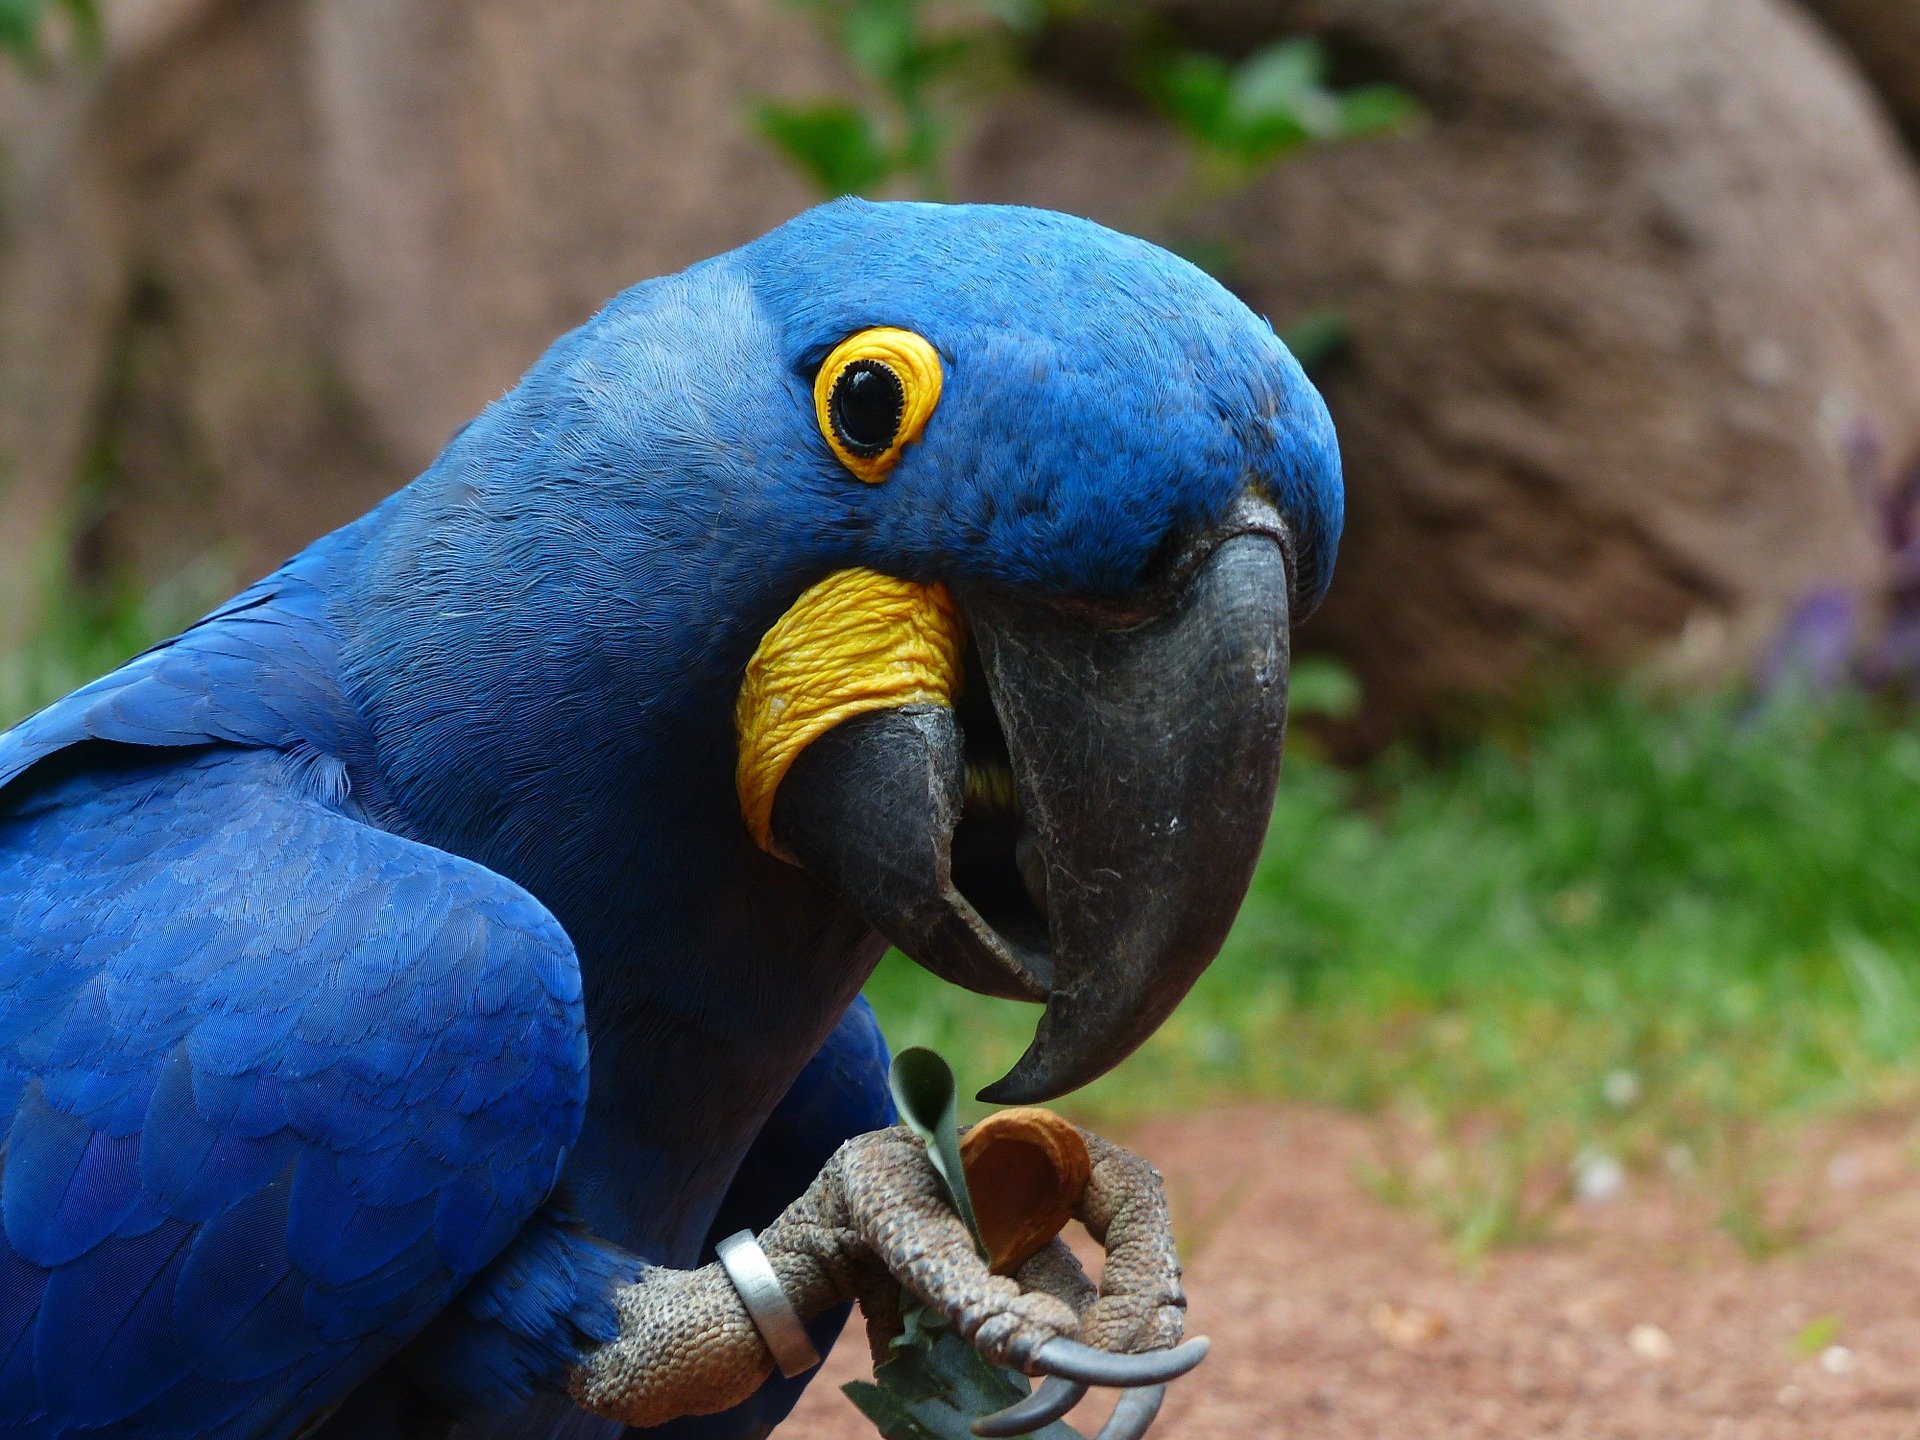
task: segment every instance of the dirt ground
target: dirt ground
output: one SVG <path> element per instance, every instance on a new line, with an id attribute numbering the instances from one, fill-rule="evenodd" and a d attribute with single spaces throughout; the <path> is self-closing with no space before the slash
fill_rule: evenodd
<path id="1" fill-rule="evenodd" d="M 1429 1437 L 1594 1440 L 1920 1440 L 1920 1169 L 1915 1169 L 1911 1117 L 1862 1126 L 1821 1146 L 1806 1240 L 1770 1260 L 1750 1261 L 1668 1185 L 1639 1182 L 1605 1204 L 1575 1206 L 1550 1242 L 1500 1252 L 1472 1271 L 1450 1258 L 1425 1216 L 1374 1200 L 1354 1177 L 1373 1150 L 1366 1122 L 1301 1108 L 1249 1108 L 1149 1123 L 1125 1137 L 1165 1171 L 1187 1257 L 1193 1331 L 1211 1334 L 1217 1348 L 1199 1372 L 1177 1385 L 1154 1433 L 1164 1440 L 1425 1440 Z M 782 1440 L 871 1440 L 873 1432 L 838 1392 L 838 1382 L 868 1373 L 864 1341 L 853 1325 L 787 1427 Z M 1091 1400 L 1074 1421 L 1091 1435 L 1099 1417 Z"/>

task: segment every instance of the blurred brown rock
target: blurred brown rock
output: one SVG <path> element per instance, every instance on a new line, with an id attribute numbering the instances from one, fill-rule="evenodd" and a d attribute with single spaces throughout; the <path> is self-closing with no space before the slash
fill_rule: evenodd
<path id="1" fill-rule="evenodd" d="M 1843 47 L 1857 60 L 1913 146 L 1920 146 L 1920 0 L 1805 0 L 1808 6 L 1828 27 Z"/>
<path id="2" fill-rule="evenodd" d="M 1777 0 L 1183 0 L 1176 13 L 1195 35 L 1236 52 L 1302 28 L 1323 34 L 1351 77 L 1396 80 L 1422 100 L 1430 120 L 1417 134 L 1303 151 L 1206 217 L 1230 241 L 1242 294 L 1277 323 L 1328 305 L 1349 322 L 1351 343 L 1323 376 L 1348 465 L 1350 526 L 1332 596 L 1308 638 L 1351 659 L 1369 696 L 1367 735 L 1473 713 L 1578 663 L 1637 663 L 1655 650 L 1696 677 L 1737 665 L 1811 585 L 1870 582 L 1879 568 L 1854 451 L 1904 460 L 1920 443 L 1920 196 L 1907 162 L 1860 81 L 1806 16 Z M 1007 106 L 977 142 L 971 189 L 1091 213 L 1121 226 L 1155 222 L 1180 184 L 1173 141 L 1087 67 L 1083 45 L 1063 63 L 1061 84 Z"/>
<path id="3" fill-rule="evenodd" d="M 843 86 L 809 20 L 774 0 L 711 0 L 698 6 L 624 0 L 314 0 L 117 0 L 105 7 L 115 31 L 105 72 L 27 80 L 0 64 L 0 142 L 15 161 L 0 191 L 0 619 L 0 642 L 26 622 L 27 557 L 65 526 L 90 457 L 105 459 L 112 482 L 73 518 L 105 561 L 162 569 L 215 543 L 231 546 L 241 567 L 258 572 L 412 477 L 456 427 L 511 383 L 548 343 L 627 285 L 740 243 L 806 206 L 808 190 L 746 127 L 750 97 Z"/>
<path id="4" fill-rule="evenodd" d="M 1850 449 L 1900 462 L 1920 448 L 1920 193 L 1889 127 L 1836 45 L 1787 0 L 1171 0 L 1193 37 L 1238 52 L 1302 27 L 1326 34 L 1348 78 L 1392 78 L 1421 98 L 1430 121 L 1407 137 L 1314 149 L 1199 214 L 1178 214 L 1184 164 L 1176 140 L 1118 84 L 1098 45 L 1058 47 L 1035 82 L 993 104 L 959 158 L 963 194 L 1054 205 L 1152 234 L 1197 221 L 1229 240 L 1239 289 L 1279 323 L 1326 305 L 1346 319 L 1352 342 L 1324 375 L 1347 452 L 1353 521 L 1332 601 L 1309 638 L 1350 658 L 1368 686 L 1370 734 L 1455 716 L 1574 664 L 1635 662 L 1673 643 L 1697 671 L 1734 663 L 1810 585 L 1869 582 L 1876 568 Z M 400 484 L 549 341 L 623 286 L 747 239 L 805 205 L 808 193 L 744 124 L 750 96 L 838 91 L 846 84 L 805 15 L 776 0 L 554 0 L 121 0 L 105 71 L 51 82 L 0 75 L 0 355 L 0 641 L 22 622 L 27 557 L 71 515 L 102 561 L 158 568 L 222 541 L 255 571 Z"/>

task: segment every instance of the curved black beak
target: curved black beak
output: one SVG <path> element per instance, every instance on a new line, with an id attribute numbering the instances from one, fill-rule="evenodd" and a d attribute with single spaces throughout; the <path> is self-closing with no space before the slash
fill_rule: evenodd
<path id="1" fill-rule="evenodd" d="M 1010 1073 L 981 1094 L 995 1103 L 1028 1103 L 1058 1096 L 1111 1070 L 1159 1026 L 1218 952 L 1249 884 L 1271 810 L 1284 736 L 1288 661 L 1288 575 L 1284 531 L 1268 505 L 1245 499 L 1223 525 L 1196 539 L 1128 609 L 1056 604 L 990 588 L 959 592 L 977 666 L 957 712 L 924 705 L 862 715 L 823 735 L 798 756 L 775 798 L 772 829 L 784 849 L 903 951 L 936 974 L 978 992 L 1045 1002 L 1034 1041 Z"/>

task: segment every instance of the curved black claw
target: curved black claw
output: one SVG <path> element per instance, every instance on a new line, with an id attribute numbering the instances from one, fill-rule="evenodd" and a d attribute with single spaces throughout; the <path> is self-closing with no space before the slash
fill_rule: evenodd
<path id="1" fill-rule="evenodd" d="M 1045 1342 L 1034 1355 L 1035 1366 L 1044 1373 L 1088 1385 L 1128 1388 L 1160 1385 L 1187 1374 L 1203 1360 L 1211 1347 L 1205 1336 L 1192 1338 L 1179 1346 L 1135 1354 L 1122 1354 L 1101 1350 L 1064 1337 L 1056 1337 Z"/>
<path id="2" fill-rule="evenodd" d="M 1139 1440 L 1153 1423 L 1161 1408 L 1167 1394 L 1165 1385 L 1154 1385 L 1124 1390 L 1107 1423 L 1098 1433 L 1094 1440 Z"/>
<path id="3" fill-rule="evenodd" d="M 1064 1416 L 1086 1396 L 1088 1385 L 1050 1375 L 1028 1396 L 1005 1408 L 975 1421 L 971 1428 L 973 1434 L 991 1440 L 1026 1435 L 1043 1428 Z"/>

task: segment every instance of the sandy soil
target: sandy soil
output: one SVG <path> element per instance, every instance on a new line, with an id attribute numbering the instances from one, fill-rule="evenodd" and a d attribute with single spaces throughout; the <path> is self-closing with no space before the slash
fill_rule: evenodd
<path id="1" fill-rule="evenodd" d="M 1405 1440 L 1445 1437 L 1593 1440 L 1920 1440 L 1920 1187 L 1907 1116 L 1829 1138 L 1812 1173 L 1816 1198 L 1805 1242 L 1770 1260 L 1751 1262 L 1665 1185 L 1637 1184 L 1612 1202 L 1575 1207 L 1550 1242 L 1502 1252 L 1472 1272 L 1450 1259 L 1426 1218 L 1373 1200 L 1353 1177 L 1373 1149 L 1365 1122 L 1300 1108 L 1247 1109 L 1145 1124 L 1127 1138 L 1165 1170 L 1187 1256 L 1193 1329 L 1215 1337 L 1215 1355 L 1176 1389 L 1154 1433 L 1166 1440 L 1244 1440 L 1248 1437 Z M 871 1440 L 873 1433 L 836 1390 L 839 1381 L 869 1372 L 856 1323 L 786 1428 L 782 1440 Z M 1804 1344 L 1808 1325 L 1829 1316 L 1835 1323 L 1823 1349 Z M 1090 1400 L 1075 1422 L 1091 1434 L 1099 1417 Z"/>

